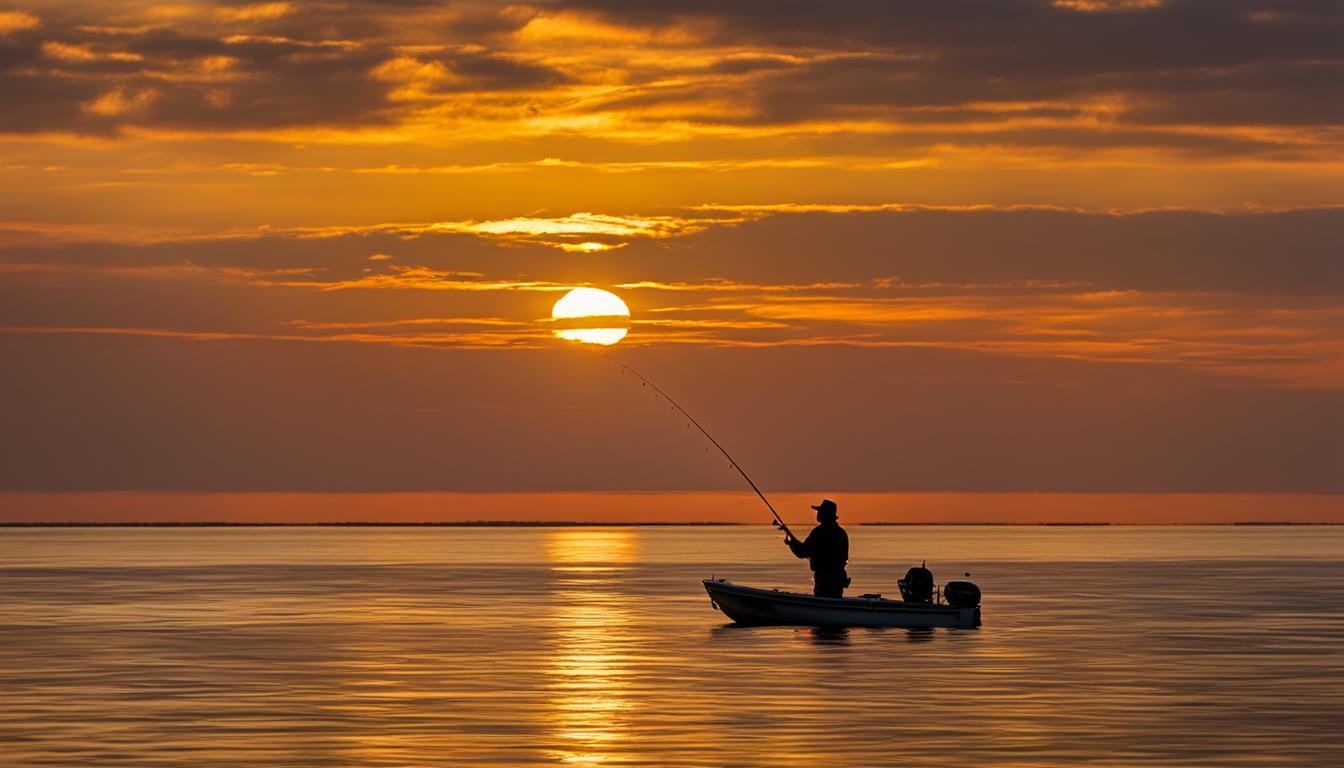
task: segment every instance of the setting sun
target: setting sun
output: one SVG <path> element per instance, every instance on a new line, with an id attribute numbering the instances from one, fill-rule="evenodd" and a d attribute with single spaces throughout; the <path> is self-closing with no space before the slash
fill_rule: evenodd
<path id="1" fill-rule="evenodd" d="M 554 333 L 558 337 L 566 340 L 605 345 L 614 345 L 627 335 L 628 328 L 612 325 L 630 316 L 629 308 L 621 298 L 608 291 L 586 287 L 579 287 L 568 292 L 555 303 L 552 310 L 552 319 L 558 321 L 590 320 L 594 322 L 557 329 Z"/>

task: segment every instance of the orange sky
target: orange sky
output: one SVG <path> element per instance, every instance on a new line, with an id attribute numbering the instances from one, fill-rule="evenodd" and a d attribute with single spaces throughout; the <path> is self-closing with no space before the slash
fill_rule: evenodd
<path id="1" fill-rule="evenodd" d="M 614 352 L 676 394 L 772 490 L 845 492 L 1344 493 L 1344 118 L 1337 93 L 1344 70 L 1344 18 L 1328 0 L 1275 5 L 1255 0 L 949 0 L 940 3 L 578 1 L 532 3 L 14 1 L 0 5 L 0 412 L 0 491 L 370 492 L 737 489 L 738 479 L 606 361 L 556 346 L 548 313 L 560 291 L 586 284 L 618 292 L 633 310 L 631 333 Z"/>

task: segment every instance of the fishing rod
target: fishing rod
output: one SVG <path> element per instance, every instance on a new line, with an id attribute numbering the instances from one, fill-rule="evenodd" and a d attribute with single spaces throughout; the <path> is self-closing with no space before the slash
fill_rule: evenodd
<path id="1" fill-rule="evenodd" d="M 719 442 L 687 411 L 668 394 L 646 377 L 630 366 L 607 353 L 600 350 L 592 350 L 614 364 L 621 366 L 622 373 L 628 371 L 669 403 L 673 408 L 684 416 L 730 462 L 730 466 L 738 472 L 765 504 L 774 518 L 773 522 L 776 527 L 785 533 L 788 538 L 796 539 L 766 496 L 745 471 Z"/>

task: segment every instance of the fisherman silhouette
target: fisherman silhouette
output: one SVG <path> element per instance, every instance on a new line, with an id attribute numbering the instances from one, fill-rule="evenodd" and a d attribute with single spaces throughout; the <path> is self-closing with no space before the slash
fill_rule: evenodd
<path id="1" fill-rule="evenodd" d="M 814 596 L 842 598 L 844 589 L 849 586 L 850 580 L 845 571 L 848 557 L 848 537 L 843 528 L 838 525 L 837 503 L 830 499 L 823 499 L 819 504 L 811 507 L 815 510 L 818 523 L 804 541 L 799 541 L 786 531 L 785 542 L 797 558 L 810 558 L 810 567 L 814 574 Z"/>

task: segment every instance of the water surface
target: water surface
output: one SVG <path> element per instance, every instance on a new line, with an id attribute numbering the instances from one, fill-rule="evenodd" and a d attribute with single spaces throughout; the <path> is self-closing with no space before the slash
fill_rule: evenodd
<path id="1" fill-rule="evenodd" d="M 851 527 L 855 591 L 892 593 L 905 568 L 926 558 L 940 583 L 968 570 L 986 593 L 982 629 L 925 631 L 734 627 L 712 608 L 698 580 L 713 575 L 761 586 L 805 587 L 808 575 L 767 528 L 464 529 L 460 528 L 0 529 L 0 745 L 4 766 L 429 766 L 433 765 L 864 766 L 1336 766 L 1344 763 L 1344 529 L 1324 527 L 1071 528 Z"/>

